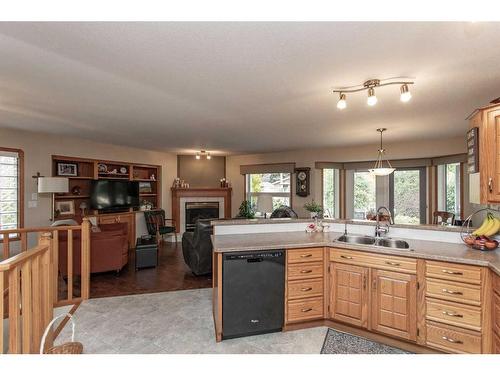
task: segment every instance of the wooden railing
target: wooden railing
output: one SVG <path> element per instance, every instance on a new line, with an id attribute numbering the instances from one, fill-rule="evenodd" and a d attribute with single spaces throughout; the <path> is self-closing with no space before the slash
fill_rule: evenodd
<path id="1" fill-rule="evenodd" d="M 51 294 L 51 233 L 45 233 L 40 238 L 40 243 L 35 247 L 12 257 L 0 263 L 0 289 L 4 291 L 4 281 L 8 279 L 8 304 L 7 311 L 9 320 L 8 329 L 8 337 L 9 353 L 37 353 L 41 337 L 45 328 L 52 318 L 53 314 L 53 298 Z M 3 322 L 0 326 L 0 353 L 4 353 L 4 327 Z M 0 315 L 3 320 L 5 307 L 3 299 L 0 305 Z"/>
<path id="2" fill-rule="evenodd" d="M 72 226 L 37 228 L 25 228 L 1 231 L 3 250 L 3 260 L 0 264 L 0 291 L 3 298 L 0 299 L 0 319 L 8 318 L 9 353 L 25 353 L 38 352 L 38 347 L 43 331 L 52 318 L 53 307 L 67 305 L 73 305 L 89 298 L 90 282 L 90 224 L 88 220 L 84 219 L 81 226 Z M 80 296 L 74 296 L 74 264 L 73 240 L 75 231 L 81 231 L 81 259 L 80 282 Z M 59 234 L 62 230 L 67 232 L 67 278 L 65 284 L 59 277 Z M 20 239 L 18 254 L 11 256 L 11 243 L 14 236 Z M 28 250 L 28 235 L 33 233 L 38 236 L 38 245 Z M 0 354 L 4 352 L 3 331 L 3 320 L 0 325 Z M 60 294 L 59 286 L 60 282 L 68 286 L 65 295 Z"/>
<path id="3" fill-rule="evenodd" d="M 0 237 L 2 238 L 3 252 L 3 260 L 10 259 L 12 250 L 11 244 L 13 243 L 12 237 L 20 238 L 19 252 L 26 252 L 28 249 L 28 241 L 29 235 L 40 235 L 44 233 L 50 233 L 52 238 L 51 245 L 51 258 L 52 270 L 51 283 L 53 290 L 54 303 L 58 306 L 62 306 L 76 303 L 89 298 L 90 282 L 90 222 L 85 217 L 81 225 L 73 226 L 27 228 L 0 231 Z M 59 291 L 59 232 L 67 232 L 67 271 L 64 273 L 68 276 L 66 282 L 67 288 L 65 299 L 61 297 Z M 73 263 L 74 258 L 73 243 L 74 233 L 81 230 L 81 245 L 80 296 L 74 297 L 74 283 L 75 279 Z"/>

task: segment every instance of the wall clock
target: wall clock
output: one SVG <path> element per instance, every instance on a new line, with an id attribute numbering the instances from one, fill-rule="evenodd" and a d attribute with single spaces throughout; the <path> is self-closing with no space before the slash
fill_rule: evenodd
<path id="1" fill-rule="evenodd" d="M 310 193 L 310 168 L 308 167 L 305 167 L 301 168 L 297 168 L 295 169 L 296 177 L 296 195 L 303 197 L 307 197 Z"/>

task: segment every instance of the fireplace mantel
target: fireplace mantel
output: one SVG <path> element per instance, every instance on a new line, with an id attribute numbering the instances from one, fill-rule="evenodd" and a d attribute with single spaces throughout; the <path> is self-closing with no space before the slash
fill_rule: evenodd
<path id="1" fill-rule="evenodd" d="M 175 220 L 177 231 L 180 232 L 180 198 L 185 197 L 220 197 L 224 198 L 224 218 L 231 218 L 231 202 L 232 188 L 179 188 L 171 187 L 172 205 L 172 218 Z"/>

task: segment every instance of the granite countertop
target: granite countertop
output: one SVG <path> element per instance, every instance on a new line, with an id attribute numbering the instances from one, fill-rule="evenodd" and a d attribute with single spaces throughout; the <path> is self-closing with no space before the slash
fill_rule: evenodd
<path id="1" fill-rule="evenodd" d="M 224 235 L 216 235 L 212 236 L 214 252 L 219 253 L 241 251 L 246 251 L 280 249 L 300 248 L 329 246 L 369 252 L 435 260 L 490 267 L 494 272 L 500 276 L 500 250 L 490 251 L 481 251 L 472 249 L 464 244 L 406 239 L 410 246 L 410 250 L 405 250 L 366 245 L 351 244 L 335 241 L 343 233 L 335 232 L 328 232 L 308 233 L 301 231 L 299 232 L 283 232 Z"/>
<path id="2" fill-rule="evenodd" d="M 244 225 L 267 224 L 303 223 L 309 223 L 314 222 L 314 219 L 306 218 L 293 219 L 291 218 L 277 218 L 271 219 L 257 218 L 255 219 L 220 219 L 211 221 L 212 225 L 222 226 L 227 225 Z M 430 230 L 435 230 L 453 232 L 460 232 L 462 227 L 460 226 L 441 225 L 433 224 L 392 224 L 391 227 L 400 228 Z M 368 225 L 375 226 L 377 221 L 367 220 L 339 219 L 322 219 L 321 222 L 331 223 L 359 225 Z"/>

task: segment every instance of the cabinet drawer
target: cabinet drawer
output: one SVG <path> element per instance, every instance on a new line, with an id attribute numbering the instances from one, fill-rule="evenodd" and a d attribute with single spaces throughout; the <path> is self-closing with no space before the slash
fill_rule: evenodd
<path id="1" fill-rule="evenodd" d="M 358 251 L 354 251 L 342 249 L 330 249 L 330 261 L 341 263 L 353 264 L 361 266 L 374 267 L 385 270 L 412 273 L 416 273 L 416 259 L 402 257 L 379 254 L 375 254 Z"/>
<path id="2" fill-rule="evenodd" d="M 426 298 L 426 315 L 427 319 L 461 327 L 478 331 L 481 331 L 481 309 L 477 307 L 467 306 L 451 302 L 447 302 Z"/>
<path id="3" fill-rule="evenodd" d="M 287 262 L 288 264 L 308 262 L 312 262 L 323 261 L 323 248 L 306 248 L 304 249 L 296 249 L 287 251 Z"/>
<path id="4" fill-rule="evenodd" d="M 319 278 L 323 277 L 323 273 L 324 271 L 322 262 L 317 262 L 313 263 L 297 264 L 288 265 L 287 270 L 287 280 L 297 280 L 306 279 Z"/>
<path id="5" fill-rule="evenodd" d="M 496 333 L 500 336 L 500 296 L 495 293 L 493 295 L 493 328 Z"/>
<path id="6" fill-rule="evenodd" d="M 323 298 L 319 297 L 315 297 L 317 298 L 312 298 L 289 301 L 287 304 L 287 322 L 295 322 L 308 320 L 319 319 L 323 318 Z"/>
<path id="7" fill-rule="evenodd" d="M 479 267 L 451 263 L 430 261 L 426 261 L 426 277 L 436 278 L 460 282 L 475 284 L 479 285 L 481 282 L 481 268 Z"/>
<path id="8" fill-rule="evenodd" d="M 305 280 L 290 281 L 287 283 L 288 299 L 293 299 L 302 298 L 323 296 L 323 289 L 324 285 L 323 282 L 323 278 L 319 279 Z"/>
<path id="9" fill-rule="evenodd" d="M 462 303 L 480 306 L 481 302 L 481 290 L 480 286 L 454 282 L 450 281 L 444 281 L 430 278 L 426 280 L 426 296 L 436 298 Z"/>
<path id="10" fill-rule="evenodd" d="M 492 282 L 493 284 L 493 289 L 499 296 L 500 294 L 500 276 L 497 275 L 491 271 L 493 274 Z"/>
<path id="11" fill-rule="evenodd" d="M 437 349 L 452 353 L 458 353 L 481 354 L 481 335 L 476 333 L 458 329 L 448 326 L 427 322 L 426 328 L 427 334 L 427 345 Z"/>
<path id="12" fill-rule="evenodd" d="M 119 220 L 117 216 L 101 216 L 103 217 L 99 217 L 99 223 L 102 224 L 114 224 L 119 222 Z"/>
<path id="13" fill-rule="evenodd" d="M 493 336 L 493 354 L 500 354 L 500 337 L 499 335 L 495 333 Z"/>

